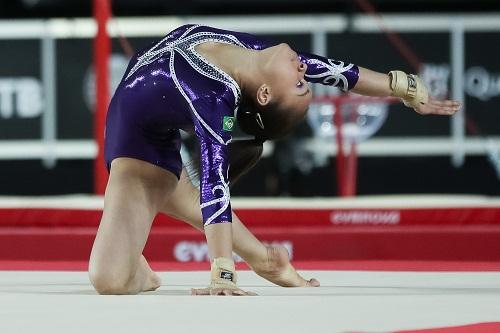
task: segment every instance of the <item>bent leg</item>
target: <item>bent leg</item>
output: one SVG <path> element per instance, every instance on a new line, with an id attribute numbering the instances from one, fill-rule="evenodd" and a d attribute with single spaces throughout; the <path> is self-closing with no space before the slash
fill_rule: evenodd
<path id="1" fill-rule="evenodd" d="M 104 200 L 104 211 L 92 249 L 89 265 L 89 273 L 90 279 L 96 290 L 102 294 L 135 294 L 139 292 L 156 289 L 160 284 L 159 279 L 150 268 L 142 254 L 154 217 L 166 199 L 175 189 L 177 182 L 177 177 L 172 173 L 146 162 L 129 158 L 117 158 L 112 163 Z"/>
<path id="2" fill-rule="evenodd" d="M 232 217 L 233 219 L 232 225 L 233 249 L 257 274 L 274 283 L 281 286 L 291 287 L 312 286 L 319 286 L 319 282 L 315 279 L 305 280 L 298 274 L 290 263 L 288 251 L 283 247 L 267 247 L 258 240 L 245 226 L 233 211 Z M 164 205 L 161 212 L 186 222 L 202 232 L 204 232 L 202 217 L 199 201 L 199 190 L 192 183 L 184 168 L 183 170 L 178 185 L 175 191 Z"/>

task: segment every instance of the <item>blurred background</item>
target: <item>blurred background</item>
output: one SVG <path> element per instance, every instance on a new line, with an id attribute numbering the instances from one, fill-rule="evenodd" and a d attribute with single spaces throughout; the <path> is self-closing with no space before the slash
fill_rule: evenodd
<path id="1" fill-rule="evenodd" d="M 131 55 L 184 23 L 195 23 L 251 33 L 288 44 L 296 49 L 350 62 L 384 73 L 396 69 L 419 74 L 436 98 L 450 98 L 462 101 L 462 110 L 452 117 L 421 116 L 392 99 L 373 99 L 343 93 L 334 87 L 313 86 L 314 99 L 306 119 L 288 139 L 266 143 L 261 162 L 232 188 L 233 208 L 257 237 L 266 243 L 285 246 L 295 261 L 332 260 L 425 260 L 500 261 L 500 61 L 500 2 L 491 0 L 458 1 L 436 0 L 391 1 L 381 0 L 238 0 L 186 0 L 179 2 L 159 0 L 0 0 L 0 267 L 33 269 L 38 260 L 58 269 L 85 269 L 102 211 L 102 198 L 107 176 L 102 159 L 103 126 L 108 101 L 123 74 Z M 144 253 L 151 262 L 199 262 L 209 259 L 204 235 L 159 213 Z M 185 133 L 183 155 L 186 165 L 196 159 L 196 141 Z"/>
<path id="2" fill-rule="evenodd" d="M 126 16 L 177 15 L 210 15 L 284 14 L 321 14 L 328 13 L 347 14 L 359 12 L 359 8 L 355 0 L 310 0 L 306 1 L 294 0 L 240 0 L 236 1 L 226 0 L 186 0 L 179 4 L 175 4 L 171 1 L 153 0 L 136 1 L 132 0 L 113 0 L 113 11 L 115 15 Z M 83 17 L 91 15 L 92 1 L 84 0 L 74 0 L 70 1 L 60 0 L 4 0 L 1 5 L 2 17 L 8 18 L 70 17 Z M 494 10 L 499 10 L 500 6 L 496 0 L 457 0 L 452 2 L 445 0 L 372 0 L 371 3 L 377 7 L 380 12 L 406 12 L 413 13 L 418 12 L 425 13 L 448 12 L 460 13 L 473 12 L 488 12 Z"/>
<path id="3" fill-rule="evenodd" d="M 297 49 L 351 62 L 382 72 L 398 69 L 420 74 L 437 98 L 456 98 L 464 103 L 463 112 L 453 117 L 422 117 L 396 102 L 355 100 L 331 87 L 313 87 L 317 101 L 312 105 L 307 119 L 290 139 L 268 144 L 263 158 L 256 168 L 233 189 L 233 196 L 336 196 L 340 194 L 466 193 L 492 195 L 500 195 L 500 62 L 500 2 L 491 0 L 460 1 L 432 0 L 397 1 L 375 0 L 305 0 L 186 0 L 181 4 L 158 0 L 116 0 L 111 2 L 109 32 L 112 47 L 109 62 L 110 95 L 121 78 L 131 54 L 183 23 L 201 23 L 234 30 L 241 30 L 288 43 Z M 95 120 L 96 97 L 94 68 L 95 2 L 83 0 L 1 0 L 0 5 L 0 151 L 0 195 L 37 195 L 83 193 L 94 193 L 96 189 L 94 160 L 97 155 Z M 333 120 L 336 111 L 342 115 L 337 125 Z M 190 138 L 186 138 L 187 147 L 193 146 Z M 342 139 L 336 135 L 340 124 Z M 338 159 L 339 147 L 345 152 Z"/>

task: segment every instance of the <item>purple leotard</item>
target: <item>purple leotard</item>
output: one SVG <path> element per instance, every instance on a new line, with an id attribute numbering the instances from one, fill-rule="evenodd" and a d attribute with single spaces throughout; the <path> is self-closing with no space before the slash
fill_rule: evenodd
<path id="1" fill-rule="evenodd" d="M 249 49 L 262 50 L 272 45 L 250 34 L 228 31 L 200 25 L 184 25 L 173 31 L 152 46 L 137 53 L 131 60 L 123 78 L 111 101 L 107 116 L 105 138 L 105 159 L 109 169 L 113 159 L 120 157 L 129 157 L 143 160 L 172 172 L 179 178 L 182 167 L 180 152 L 180 130 L 195 132 L 200 144 L 201 159 L 200 186 L 200 202 L 204 225 L 232 221 L 228 177 L 228 144 L 231 140 L 231 121 L 234 121 L 241 95 L 240 87 L 230 76 L 195 51 L 195 46 L 205 42 L 215 42 L 235 45 Z M 359 76 L 358 66 L 314 55 L 299 52 L 299 57 L 308 67 L 305 78 L 310 82 L 336 86 L 346 90 L 355 86 Z"/>

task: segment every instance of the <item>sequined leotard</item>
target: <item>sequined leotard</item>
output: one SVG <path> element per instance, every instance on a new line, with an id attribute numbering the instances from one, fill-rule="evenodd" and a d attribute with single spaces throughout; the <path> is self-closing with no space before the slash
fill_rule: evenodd
<path id="1" fill-rule="evenodd" d="M 207 42 L 227 43 L 250 49 L 261 50 L 273 45 L 249 34 L 229 31 L 198 25 L 186 25 L 178 28 L 150 47 L 137 53 L 131 60 L 122 80 L 111 101 L 107 116 L 105 138 L 105 158 L 109 169 L 113 159 L 120 157 L 130 157 L 146 161 L 172 172 L 179 178 L 182 167 L 179 130 L 194 131 L 199 141 L 201 154 L 200 191 L 200 202 L 204 225 L 232 221 L 228 180 L 228 144 L 231 140 L 230 123 L 235 117 L 241 94 L 240 87 L 230 76 L 197 53 L 194 46 Z M 299 52 L 300 60 L 308 65 L 305 79 L 310 82 L 336 86 L 348 90 L 356 84 L 359 74 L 358 66 L 314 55 Z"/>

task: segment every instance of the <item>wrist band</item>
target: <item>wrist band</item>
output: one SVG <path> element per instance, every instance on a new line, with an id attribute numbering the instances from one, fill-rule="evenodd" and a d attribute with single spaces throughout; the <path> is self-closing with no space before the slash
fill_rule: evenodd
<path id="1" fill-rule="evenodd" d="M 223 257 L 219 257 L 214 259 L 211 264 L 211 279 L 210 288 L 223 288 L 236 289 L 237 278 L 234 261 L 231 259 Z"/>
<path id="2" fill-rule="evenodd" d="M 422 105 L 425 105 L 428 101 L 428 92 L 426 87 L 418 76 L 413 74 L 409 75 L 401 71 L 392 71 L 388 73 L 390 81 L 390 87 L 392 91 L 392 96 L 401 98 L 403 102 L 406 106 L 416 108 Z"/>

